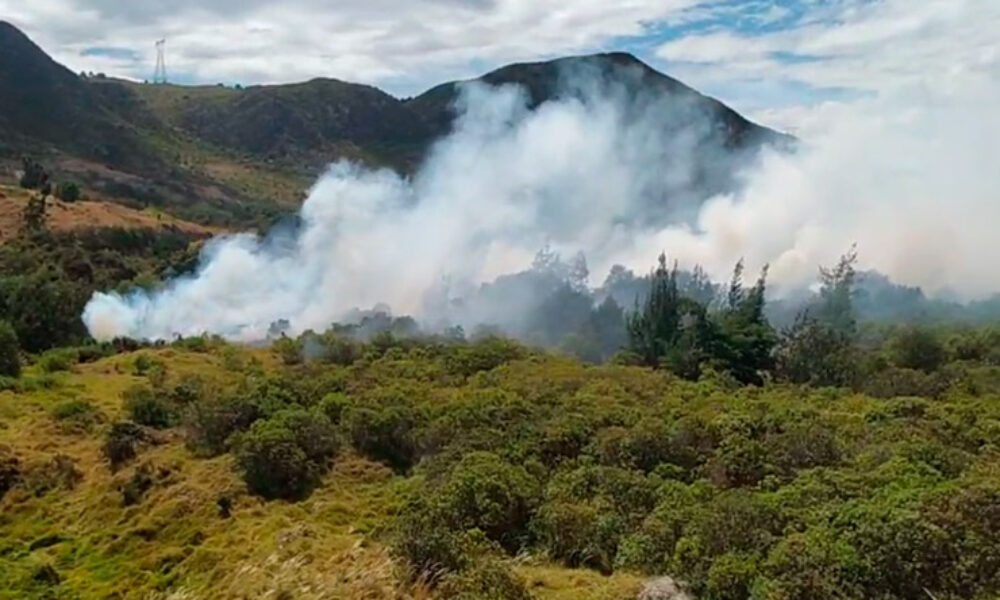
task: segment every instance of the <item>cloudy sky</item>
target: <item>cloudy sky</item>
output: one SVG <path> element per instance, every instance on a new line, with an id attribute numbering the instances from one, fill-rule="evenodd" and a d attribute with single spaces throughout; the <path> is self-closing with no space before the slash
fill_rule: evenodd
<path id="1" fill-rule="evenodd" d="M 949 79 L 976 70 L 1000 77 L 1000 0 L 29 0 L 0 0 L 0 18 L 14 22 L 68 67 L 146 80 L 153 74 L 155 39 L 168 38 L 168 70 L 173 81 L 188 83 L 276 83 L 324 76 L 374 84 L 403 97 L 445 80 L 474 76 L 506 63 L 597 51 L 623 50 L 769 124 L 793 130 L 804 128 L 819 107 L 902 89 L 915 90 L 948 84 Z"/>

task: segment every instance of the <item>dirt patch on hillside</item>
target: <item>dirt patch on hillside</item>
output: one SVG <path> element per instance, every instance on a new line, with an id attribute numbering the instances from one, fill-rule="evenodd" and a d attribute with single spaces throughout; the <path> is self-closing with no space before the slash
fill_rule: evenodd
<path id="1" fill-rule="evenodd" d="M 208 237 L 222 232 L 222 229 L 203 226 L 150 210 L 140 211 L 111 202 L 87 200 L 68 203 L 49 197 L 47 201 L 46 222 L 49 229 L 61 232 L 95 228 L 118 227 L 133 229 L 150 229 L 175 228 L 195 235 Z M 0 186 L 0 242 L 16 236 L 22 225 L 22 213 L 31 195 L 29 191 L 7 186 Z"/>

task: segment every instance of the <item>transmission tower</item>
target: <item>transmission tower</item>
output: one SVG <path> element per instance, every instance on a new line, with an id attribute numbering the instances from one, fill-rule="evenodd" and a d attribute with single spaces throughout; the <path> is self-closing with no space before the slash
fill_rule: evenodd
<path id="1" fill-rule="evenodd" d="M 165 50 L 166 40 L 162 39 L 155 42 L 155 44 L 157 55 L 156 65 L 153 77 L 153 84 L 167 84 L 167 74 L 165 56 Z"/>

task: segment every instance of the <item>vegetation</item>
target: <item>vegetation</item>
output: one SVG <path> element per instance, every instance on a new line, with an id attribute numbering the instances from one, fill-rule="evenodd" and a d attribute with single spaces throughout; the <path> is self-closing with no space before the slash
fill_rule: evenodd
<path id="1" fill-rule="evenodd" d="M 0 321 L 0 376 L 16 378 L 20 376 L 21 368 L 20 348 L 17 335 L 12 326 L 7 321 Z"/>
<path id="2" fill-rule="evenodd" d="M 292 588 L 290 582 L 332 586 L 307 597 L 392 597 L 428 593 L 441 598 L 634 597 L 640 578 L 664 573 L 688 582 L 692 593 L 704 598 L 922 597 L 928 591 L 938 598 L 992 597 L 1000 588 L 991 560 L 1000 550 L 991 514 L 1000 499 L 998 445 L 1000 373 L 989 358 L 988 331 L 897 329 L 880 331 L 876 343 L 854 344 L 862 390 L 874 377 L 903 372 L 939 378 L 934 386 L 872 396 L 846 388 L 817 388 L 791 383 L 744 384 L 709 367 L 693 382 L 661 369 L 620 365 L 590 366 L 491 337 L 477 342 L 385 337 L 363 343 L 324 333 L 319 358 L 286 365 L 281 350 L 245 350 L 204 338 L 77 363 L 47 387 L 31 387 L 0 398 L 8 426 L 0 431 L 0 468 L 7 518 L 0 523 L 6 558 L 0 570 L 14 597 L 104 596 L 116 590 L 125 598 L 185 593 L 230 598 Z M 334 549 L 340 561 L 266 566 L 268 552 L 292 562 L 363 540 L 366 548 L 353 558 Z M 916 370 L 914 347 L 945 356 L 932 371 Z M 590 583 L 587 570 L 615 578 L 614 592 Z M 32 438 L 40 430 L 64 453 L 60 459 Z M 236 574 L 250 565 L 265 565 L 262 572 L 241 580 Z M 232 553 L 234 535 L 258 541 Z M 149 576 L 150 551 L 166 571 Z M 27 381 L 39 376 L 37 364 L 21 375 Z M 43 564 L 57 577 L 34 577 Z M 80 522 L 73 505 L 95 516 Z M 62 400 L 71 391 L 94 399 Z"/>
<path id="3" fill-rule="evenodd" d="M 16 333 L 24 350 L 37 353 L 53 348 L 80 345 L 88 339 L 80 317 L 84 306 L 95 291 L 114 289 L 127 290 L 133 287 L 153 285 L 162 278 L 172 277 L 193 268 L 198 255 L 192 234 L 167 229 L 160 231 L 112 228 L 63 233 L 48 232 L 44 224 L 44 199 L 40 199 L 42 215 L 27 227 L 30 231 L 0 246 L 0 318 L 8 321 Z"/>

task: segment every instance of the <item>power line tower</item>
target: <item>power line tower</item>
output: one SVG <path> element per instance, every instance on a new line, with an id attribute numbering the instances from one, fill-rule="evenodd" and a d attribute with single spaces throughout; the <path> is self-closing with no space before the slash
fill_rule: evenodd
<path id="1" fill-rule="evenodd" d="M 155 42 L 155 44 L 157 55 L 156 65 L 153 77 L 153 84 L 164 84 L 168 83 L 165 56 L 165 50 L 166 40 L 162 39 Z"/>

